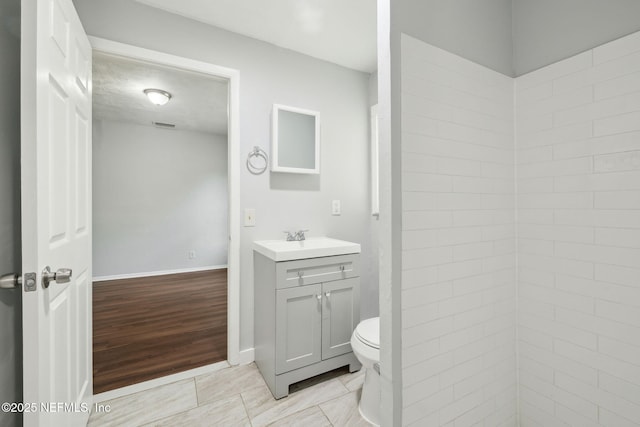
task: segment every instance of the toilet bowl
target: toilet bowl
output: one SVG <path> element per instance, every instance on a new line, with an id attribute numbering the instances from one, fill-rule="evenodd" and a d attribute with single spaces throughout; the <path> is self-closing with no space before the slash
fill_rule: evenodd
<path id="1" fill-rule="evenodd" d="M 362 365 L 365 370 L 365 378 L 359 405 L 359 410 L 362 417 L 373 425 L 378 426 L 380 422 L 380 382 L 379 367 L 380 357 L 379 344 L 380 340 L 379 325 L 379 316 L 361 321 L 352 333 L 351 344 L 353 352 Z"/>

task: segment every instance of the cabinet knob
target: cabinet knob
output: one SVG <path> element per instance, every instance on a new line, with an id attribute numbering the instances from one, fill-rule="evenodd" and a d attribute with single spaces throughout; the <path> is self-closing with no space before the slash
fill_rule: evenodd
<path id="1" fill-rule="evenodd" d="M 322 298 L 323 297 L 319 294 L 316 295 L 317 300 L 321 300 Z"/>
<path id="2" fill-rule="evenodd" d="M 328 298 L 330 298 L 331 292 L 325 292 L 325 296 Z"/>

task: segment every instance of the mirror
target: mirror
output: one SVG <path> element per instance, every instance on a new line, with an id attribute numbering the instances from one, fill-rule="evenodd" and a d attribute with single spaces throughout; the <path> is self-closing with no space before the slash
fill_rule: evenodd
<path id="1" fill-rule="evenodd" d="M 320 134 L 319 113 L 307 110 L 275 104 L 273 108 L 272 137 L 272 172 L 278 172 L 312 174 L 319 174 Z"/>

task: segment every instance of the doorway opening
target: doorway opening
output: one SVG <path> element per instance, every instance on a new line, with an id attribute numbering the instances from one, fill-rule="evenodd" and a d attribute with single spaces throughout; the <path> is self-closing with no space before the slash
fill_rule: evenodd
<path id="1" fill-rule="evenodd" d="M 94 328 L 94 394 L 227 360 L 231 364 L 238 364 L 238 230 L 234 214 L 237 209 L 237 123 L 237 74 L 234 70 L 99 39 L 91 39 L 94 50 L 94 203 Z M 143 92 L 150 87 L 171 93 L 168 106 L 152 105 Z"/>

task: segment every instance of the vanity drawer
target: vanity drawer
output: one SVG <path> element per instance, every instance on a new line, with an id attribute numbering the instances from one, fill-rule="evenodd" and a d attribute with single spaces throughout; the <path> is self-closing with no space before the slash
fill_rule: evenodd
<path id="1" fill-rule="evenodd" d="M 313 284 L 355 277 L 359 277 L 359 254 L 352 254 L 348 255 L 344 255 L 280 262 L 276 263 L 276 288 L 280 289 Z"/>

